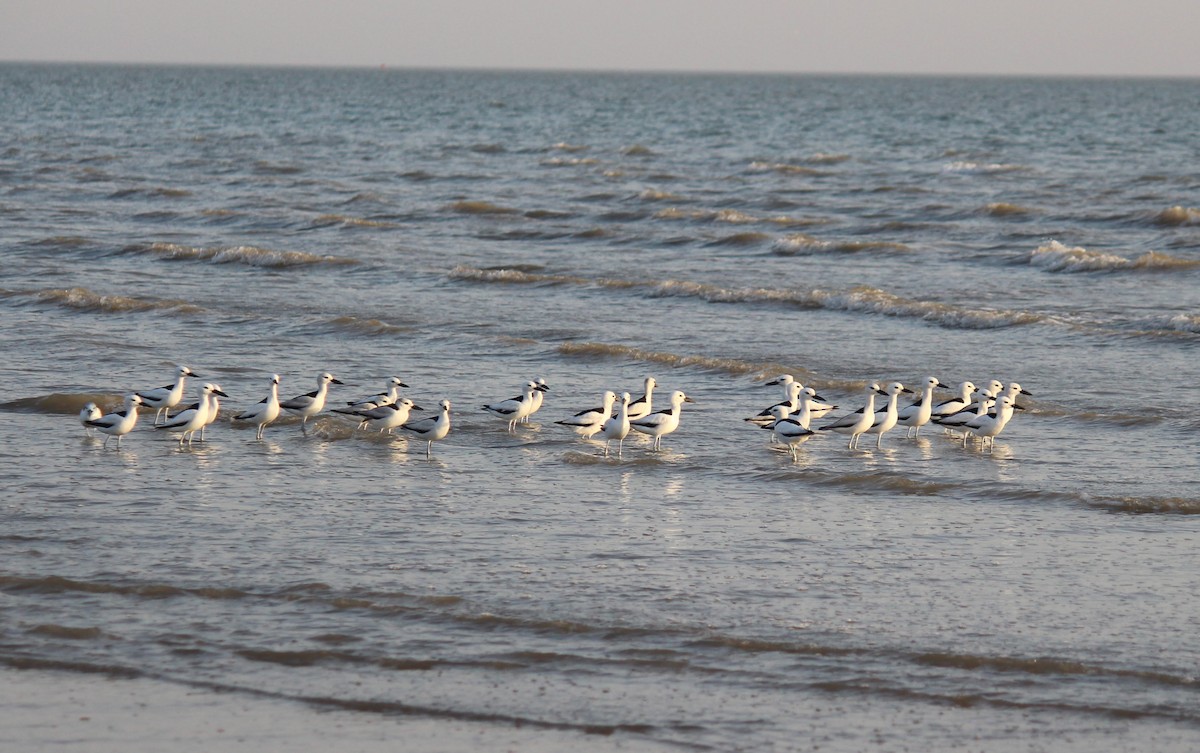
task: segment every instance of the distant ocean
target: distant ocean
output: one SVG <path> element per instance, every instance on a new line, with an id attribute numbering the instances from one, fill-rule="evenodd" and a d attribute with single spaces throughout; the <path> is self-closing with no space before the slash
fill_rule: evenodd
<path id="1" fill-rule="evenodd" d="M 521 728 L 527 749 L 728 750 L 1200 750 L 1200 493 L 1200 81 L 671 75 L 0 65 L 0 77 L 0 683 L 109 677 L 286 702 L 314 720 L 333 708 L 350 736 L 380 722 L 477 726 L 485 742 Z M 824 433 L 802 445 L 796 462 L 745 419 L 781 397 L 763 383 L 786 372 L 851 413 L 869 382 L 1019 383 L 1031 393 L 989 452 L 928 426 L 912 439 L 900 428 L 850 451 L 846 436 Z M 449 398 L 454 429 L 427 457 L 423 441 L 363 431 L 336 415 L 274 423 L 262 441 L 227 417 L 263 398 L 275 372 L 285 397 L 311 391 L 322 370 L 336 375 L 330 406 L 379 390 L 395 374 L 425 414 Z M 204 442 L 181 447 L 146 414 L 120 445 L 85 436 L 76 414 L 88 400 L 114 410 L 127 392 L 170 384 L 180 363 L 198 372 L 186 394 L 214 381 L 230 396 Z M 553 422 L 598 404 L 604 390 L 640 394 L 645 375 L 657 379 L 656 405 L 678 388 L 694 399 L 658 453 L 631 436 L 620 459 Z M 542 410 L 514 432 L 480 408 L 540 376 L 550 385 Z"/>

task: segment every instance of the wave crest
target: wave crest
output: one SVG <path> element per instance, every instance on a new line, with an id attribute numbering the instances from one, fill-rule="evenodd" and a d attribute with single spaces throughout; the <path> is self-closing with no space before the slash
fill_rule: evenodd
<path id="1" fill-rule="evenodd" d="M 976 175 L 999 174 L 1014 172 L 1023 172 L 1031 170 L 1029 166 L 1001 163 L 980 163 L 969 161 L 956 161 L 943 166 L 943 173 Z"/>
<path id="2" fill-rule="evenodd" d="M 765 221 L 758 217 L 735 209 L 714 210 L 692 209 L 686 209 L 675 207 L 670 207 L 658 211 L 654 215 L 655 219 L 674 220 L 690 220 L 719 222 L 733 224 L 750 224 Z M 782 223 L 793 222 L 790 218 L 773 218 L 767 221 Z"/>
<path id="3" fill-rule="evenodd" d="M 0 404 L 0 410 L 15 412 L 52 414 L 57 415 L 77 415 L 86 404 L 91 402 L 104 409 L 114 409 L 122 403 L 123 397 L 115 393 L 52 393 L 45 395 L 12 400 Z"/>
<path id="4" fill-rule="evenodd" d="M 1111 511 L 1135 514 L 1160 514 L 1193 515 L 1200 514 L 1200 499 L 1193 499 L 1173 497 L 1118 497 L 1114 498 L 1089 498 L 1085 502 L 1088 506 Z"/>
<path id="5" fill-rule="evenodd" d="M 647 188 L 639 193 L 638 198 L 647 201 L 681 200 L 681 197 L 668 191 Z"/>
<path id="6" fill-rule="evenodd" d="M 365 319 L 347 315 L 333 317 L 328 322 L 329 327 L 334 330 L 347 332 L 355 334 L 376 336 L 407 333 L 413 331 L 411 327 L 391 324 L 378 319 Z"/>
<path id="7" fill-rule="evenodd" d="M 640 282 L 612 279 L 590 279 L 576 276 L 540 274 L 513 269 L 498 269 L 488 270 L 459 265 L 449 272 L 450 278 L 470 281 L 512 284 L 589 285 L 613 289 L 644 289 L 654 297 L 692 297 L 715 303 L 754 303 L 775 304 L 807 309 L 822 309 L 918 318 L 949 328 L 988 329 L 1035 323 L 1046 319 L 1043 315 L 1025 311 L 973 309 L 942 303 L 909 299 L 874 288 L 862 286 L 843 291 L 759 288 L 728 288 L 707 283 L 675 280 Z"/>
<path id="8" fill-rule="evenodd" d="M 997 202 L 986 205 L 983 210 L 986 214 L 997 217 L 1003 217 L 1025 215 L 1030 214 L 1034 211 L 1024 206 L 1003 202 Z"/>
<path id="9" fill-rule="evenodd" d="M 775 363 L 754 362 L 730 358 L 721 358 L 645 350 L 637 347 L 605 343 L 572 341 L 560 344 L 556 351 L 562 355 L 585 358 L 618 359 L 658 364 L 674 368 L 695 368 L 726 373 L 738 376 L 750 376 L 756 380 L 765 378 L 769 375 L 787 372 L 805 374 L 806 370 Z"/>
<path id="10" fill-rule="evenodd" d="M 1029 258 L 1030 265 L 1056 272 L 1108 272 L 1124 270 L 1159 270 L 1182 269 L 1200 267 L 1200 261 L 1184 259 L 1153 251 L 1149 251 L 1133 259 L 1110 253 L 1091 251 L 1081 247 L 1068 247 L 1055 239 L 1031 252 Z"/>
<path id="11" fill-rule="evenodd" d="M 872 313 L 889 316 L 918 318 L 951 328 L 974 329 L 989 329 L 1036 323 L 1046 319 L 1043 315 L 1025 311 L 971 309 L 950 304 L 909 299 L 869 286 L 859 286 L 847 291 L 838 293 L 814 291 L 813 295 L 824 308 L 854 312 Z"/>
<path id="12" fill-rule="evenodd" d="M 570 284 L 584 285 L 592 283 L 585 278 L 573 276 L 536 273 L 516 268 L 506 268 L 484 269 L 476 268 L 465 265 L 458 265 L 449 272 L 449 278 L 457 280 L 514 284 L 555 284 L 559 285 Z"/>
<path id="13" fill-rule="evenodd" d="M 279 268 L 320 265 L 343 266 L 357 265 L 361 263 L 357 259 L 295 251 L 282 251 L 251 246 L 216 247 L 208 248 L 158 242 L 153 244 L 129 246 L 124 251 L 128 253 L 142 254 L 168 260 L 205 261 L 217 264 L 243 264 L 262 267 Z"/>
<path id="14" fill-rule="evenodd" d="M 788 163 L 777 163 L 765 161 L 754 161 L 749 166 L 749 171 L 758 173 L 767 172 L 773 172 L 788 175 L 823 175 L 826 173 L 811 167 Z"/>
<path id="15" fill-rule="evenodd" d="M 0 291 L 0 297 L 22 297 L 40 303 L 48 304 L 85 312 L 115 314 L 134 312 L 156 312 L 186 315 L 202 312 L 203 308 L 179 300 L 140 298 L 125 296 L 100 294 L 81 287 L 64 289 L 50 289 L 24 292 Z"/>
<path id="16" fill-rule="evenodd" d="M 783 256 L 828 254 L 835 253 L 857 253 L 877 251 L 896 252 L 908 252 L 912 250 L 906 245 L 901 243 L 878 241 L 824 241 L 802 233 L 796 233 L 777 240 L 772 246 L 772 253 Z"/>
<path id="17" fill-rule="evenodd" d="M 1196 225 L 1200 224 L 1200 209 L 1180 206 L 1177 205 L 1164 210 L 1158 213 L 1154 219 L 1155 223 L 1161 225 L 1170 226 Z"/>
<path id="18" fill-rule="evenodd" d="M 394 223 L 382 221 L 372 220 L 337 214 L 327 214 L 316 217 L 312 222 L 313 227 L 326 227 L 339 225 L 345 227 L 390 228 L 397 227 Z"/>
<path id="19" fill-rule="evenodd" d="M 1162 328 L 1178 332 L 1186 332 L 1200 334 L 1200 315 L 1181 314 L 1181 313 L 1167 318 L 1161 322 Z"/>
<path id="20" fill-rule="evenodd" d="M 643 157 L 654 156 L 656 153 L 648 147 L 640 144 L 635 144 L 621 149 L 621 154 L 628 156 L 636 156 Z"/>
<path id="21" fill-rule="evenodd" d="M 599 160 L 592 157 L 551 157 L 545 159 L 540 162 L 541 166 L 552 167 L 562 167 L 587 166 L 599 164 Z"/>

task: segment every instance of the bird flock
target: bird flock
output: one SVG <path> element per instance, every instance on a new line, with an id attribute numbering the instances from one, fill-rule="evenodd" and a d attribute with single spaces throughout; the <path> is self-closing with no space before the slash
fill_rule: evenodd
<path id="1" fill-rule="evenodd" d="M 848 449 L 856 449 L 863 434 L 876 436 L 876 447 L 881 449 L 884 435 L 899 426 L 906 427 L 908 436 L 915 437 L 926 424 L 938 424 L 954 435 L 960 433 L 964 448 L 973 436 L 988 450 L 1020 407 L 1016 396 L 1031 394 L 1018 384 L 991 380 L 984 388 L 963 381 L 952 398 L 934 402 L 934 389 L 950 389 L 934 376 L 926 378 L 918 398 L 901 407 L 900 395 L 916 393 L 898 381 L 883 387 L 875 381 L 863 387 L 864 406 L 817 426 L 811 425 L 838 409 L 787 373 L 764 384 L 781 388 L 783 399 L 744 420 L 772 432 L 772 441 L 785 447 L 795 462 L 801 445 L 821 432 L 833 432 L 849 436 Z M 137 423 L 139 409 L 154 409 L 153 429 L 177 434 L 180 446 L 205 439 L 205 429 L 218 419 L 221 397 L 229 398 L 218 383 L 206 382 L 200 388 L 197 402 L 181 408 L 188 378 L 200 378 L 187 366 L 179 365 L 174 383 L 158 388 L 126 394 L 123 409 L 104 414 L 95 403 L 87 403 L 78 415 L 86 433 L 99 432 L 119 442 Z M 655 378 L 646 376 L 641 395 L 635 399 L 627 392 L 604 391 L 599 405 L 554 422 L 569 429 L 583 439 L 604 438 L 604 456 L 608 458 L 612 441 L 617 441 L 617 457 L 622 457 L 624 440 L 632 431 L 650 436 L 652 451 L 661 450 L 661 438 L 679 429 L 682 405 L 694 401 L 681 390 L 671 391 L 665 409 L 654 410 Z M 352 400 L 329 411 L 355 420 L 359 430 L 391 433 L 397 428 L 426 442 L 426 455 L 432 456 L 432 444 L 450 435 L 451 402 L 442 398 L 436 415 L 413 417 L 411 412 L 425 410 L 399 392 L 408 385 L 393 375 L 384 391 Z M 272 374 L 266 397 L 249 408 L 233 415 L 232 421 L 255 427 L 258 440 L 263 440 L 265 429 L 285 412 L 301 418 L 301 432 L 307 434 L 307 421 L 325 411 L 331 385 L 345 384 L 327 371 L 317 375 L 317 390 L 283 400 L 279 398 L 280 375 Z M 544 377 L 526 382 L 519 396 L 479 406 L 482 411 L 505 420 L 510 433 L 540 410 L 549 387 Z"/>

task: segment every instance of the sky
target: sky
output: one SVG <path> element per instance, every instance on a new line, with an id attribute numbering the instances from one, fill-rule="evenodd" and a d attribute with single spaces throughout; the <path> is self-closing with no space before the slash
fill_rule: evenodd
<path id="1" fill-rule="evenodd" d="M 425 0 L 0 0 L 0 61 L 42 61 L 578 70 L 1116 76 L 1200 76 L 1200 0 Z"/>

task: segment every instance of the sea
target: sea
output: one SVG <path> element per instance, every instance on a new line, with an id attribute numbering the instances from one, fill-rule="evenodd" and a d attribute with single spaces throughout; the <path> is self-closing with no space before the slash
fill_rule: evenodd
<path id="1" fill-rule="evenodd" d="M 1197 751 L 1200 733 L 1200 81 L 46 65 L 4 63 L 0 81 L 0 685 L 38 701 L 0 706 L 0 725 L 20 732 L 18 750 L 171 750 L 160 738 L 113 741 L 97 725 L 69 739 L 29 721 L 58 714 L 55 697 L 99 697 L 126 682 L 182 696 L 171 712 L 184 721 L 212 703 L 273 705 L 346 743 L 286 738 L 287 751 L 353 750 L 371 734 L 388 750 L 871 751 Z M 1019 383 L 1029 394 L 990 449 L 934 426 L 861 439 L 819 431 L 792 456 L 748 417 L 780 400 L 780 375 L 790 374 L 847 414 L 862 407 L 867 383 Z M 405 432 L 379 433 L 328 410 L 306 424 L 290 415 L 256 433 L 230 417 L 264 399 L 274 373 L 284 398 L 312 391 L 324 371 L 334 375 L 328 408 L 380 391 L 397 375 L 424 417 L 451 401 L 451 434 L 433 446 Z M 209 381 L 225 391 L 219 419 L 190 445 L 154 427 L 150 410 L 121 441 L 86 435 L 77 415 L 87 401 L 115 411 L 127 393 L 172 384 L 178 364 L 190 367 L 187 402 Z M 616 392 L 639 396 L 650 375 L 657 409 L 675 389 L 692 398 L 658 451 L 640 434 L 610 448 L 556 423 Z M 548 386 L 542 409 L 515 429 L 481 409 L 542 377 Z M 263 719 L 264 750 L 287 733 Z"/>

